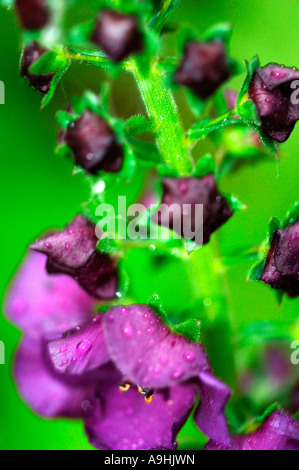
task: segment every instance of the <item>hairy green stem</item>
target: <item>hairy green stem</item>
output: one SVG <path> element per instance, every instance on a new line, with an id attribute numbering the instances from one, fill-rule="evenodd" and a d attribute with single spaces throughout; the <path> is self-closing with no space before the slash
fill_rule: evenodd
<path id="1" fill-rule="evenodd" d="M 192 169 L 192 161 L 187 146 L 185 136 L 185 131 L 173 96 L 169 88 L 165 86 L 164 79 L 164 75 L 155 64 L 149 67 L 140 66 L 137 59 L 132 59 L 129 66 L 134 75 L 138 85 L 150 119 L 153 121 L 155 129 L 155 137 L 162 157 L 166 165 L 178 170 L 180 175 L 187 175 L 191 173 Z"/>

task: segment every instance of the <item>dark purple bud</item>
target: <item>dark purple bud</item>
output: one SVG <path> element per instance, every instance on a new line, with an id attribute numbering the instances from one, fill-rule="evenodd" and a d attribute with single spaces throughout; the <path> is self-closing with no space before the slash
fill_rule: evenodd
<path id="1" fill-rule="evenodd" d="M 228 220 L 233 214 L 226 200 L 219 192 L 214 176 L 211 173 L 201 178 L 194 177 L 184 178 L 172 178 L 168 177 L 163 179 L 163 187 L 162 204 L 158 212 L 155 213 L 153 217 L 154 222 L 170 228 L 186 238 L 196 241 L 196 237 L 190 237 L 186 236 L 189 231 L 197 234 L 198 230 L 203 230 L 203 244 L 208 243 L 211 234 Z M 203 226 L 197 218 L 196 205 L 203 204 Z M 174 205 L 172 210 L 171 205 Z"/>
<path id="2" fill-rule="evenodd" d="M 99 15 L 96 26 L 92 34 L 91 39 L 94 43 L 104 50 L 105 53 L 114 61 L 119 62 L 134 53 L 141 52 L 143 49 L 143 39 L 139 27 L 138 22 L 135 16 L 123 14 L 112 10 L 104 10 Z"/>
<path id="3" fill-rule="evenodd" d="M 81 286 L 90 294 L 99 299 L 111 299 L 115 297 L 118 285 L 118 277 L 117 268 L 115 262 L 111 257 L 104 253 L 97 251 L 96 247 L 99 240 L 96 236 L 94 224 L 84 218 L 79 214 L 63 231 L 50 235 L 34 243 L 30 248 L 36 251 L 46 254 L 48 256 L 47 267 L 48 274 L 67 274 L 76 279 Z"/>
<path id="4" fill-rule="evenodd" d="M 218 40 L 214 42 L 191 42 L 186 45 L 183 59 L 175 75 L 175 79 L 176 83 L 183 85 L 195 92 L 201 99 L 205 100 L 212 96 L 215 92 L 231 75 L 229 70 L 226 52 L 224 44 Z"/>
<path id="5" fill-rule="evenodd" d="M 272 63 L 264 67 L 257 70 L 253 76 L 249 89 L 249 97 L 256 105 L 261 121 L 261 127 L 268 135 L 276 141 L 281 143 L 287 140 L 293 130 L 296 123 L 299 118 L 299 109 L 298 90 L 298 86 L 294 88 L 294 82 L 299 79 L 299 71 L 295 68 L 288 68 Z"/>
<path id="6" fill-rule="evenodd" d="M 122 169 L 123 153 L 121 146 L 117 142 L 116 137 L 113 131 L 109 126 L 106 121 L 96 114 L 86 109 L 77 120 L 69 124 L 64 137 L 67 144 L 73 152 L 75 164 L 78 165 L 90 173 L 95 174 L 100 170 L 111 172 L 117 172 Z"/>
<path id="7" fill-rule="evenodd" d="M 40 29 L 44 28 L 48 24 L 50 17 L 50 11 L 46 4 L 46 0 L 16 0 L 15 5 L 16 10 L 21 24 L 24 29 L 29 30 L 33 30 Z"/>
<path id="8" fill-rule="evenodd" d="M 277 230 L 272 241 L 270 249 L 267 258 L 266 263 L 261 276 L 261 280 L 275 289 L 281 290 L 287 293 L 289 297 L 295 297 L 299 296 L 299 221 L 298 221 L 284 229 Z"/>
<path id="9" fill-rule="evenodd" d="M 55 75 L 54 73 L 44 74 L 35 74 L 30 71 L 30 67 L 40 59 L 44 54 L 48 52 L 48 49 L 44 48 L 38 42 L 34 41 L 26 46 L 22 54 L 20 65 L 20 72 L 22 76 L 24 76 L 28 83 L 40 93 L 45 94 L 49 91 L 51 84 L 52 79 Z"/>

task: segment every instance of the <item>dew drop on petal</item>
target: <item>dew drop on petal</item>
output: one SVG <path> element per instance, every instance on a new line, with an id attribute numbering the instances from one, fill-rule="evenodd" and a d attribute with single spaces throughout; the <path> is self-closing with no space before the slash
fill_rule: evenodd
<path id="1" fill-rule="evenodd" d="M 89 340 L 85 339 L 77 345 L 77 353 L 79 356 L 83 356 L 88 353 L 92 346 L 92 344 Z"/>

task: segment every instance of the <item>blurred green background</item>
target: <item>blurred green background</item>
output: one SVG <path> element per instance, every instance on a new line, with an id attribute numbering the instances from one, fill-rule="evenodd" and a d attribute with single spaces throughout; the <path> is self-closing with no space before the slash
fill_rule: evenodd
<path id="1" fill-rule="evenodd" d="M 0 9 L 0 79 L 5 83 L 6 103 L 0 107 L 1 204 L 2 208 L 1 251 L 1 275 L 0 280 L 1 296 L 5 295 L 8 284 L 21 261 L 29 243 L 48 228 L 64 226 L 78 211 L 87 194 L 87 189 L 80 177 L 72 177 L 72 163 L 55 155 L 53 150 L 57 133 L 55 111 L 66 106 L 68 97 L 74 93 L 78 94 L 87 87 L 97 91 L 101 73 L 85 66 L 72 68 L 64 79 L 53 102 L 43 111 L 39 112 L 40 98 L 19 76 L 20 39 L 21 35 L 14 13 Z M 202 32 L 213 23 L 228 21 L 235 25 L 230 54 L 242 61 L 258 53 L 262 64 L 273 61 L 290 66 L 298 65 L 298 0 L 183 0 L 171 18 Z M 247 168 L 222 180 L 222 190 L 235 194 L 249 209 L 238 214 L 221 229 L 219 237 L 223 247 L 228 248 L 235 244 L 254 245 L 263 240 L 269 216 L 282 217 L 293 202 L 298 199 L 299 161 L 298 157 L 299 125 L 289 141 L 282 146 L 282 155 L 278 165 L 265 163 L 252 168 Z M 13 355 L 20 336 L 19 332 L 0 315 L 0 339 L 5 343 L 6 365 L 0 365 L 0 449 L 90 449 L 80 422 L 48 421 L 35 416 L 18 396 L 11 374 Z M 279 311 L 273 292 L 262 284 L 245 282 L 249 264 L 231 267 L 228 276 L 233 328 L 236 336 L 250 320 L 270 319 L 276 322 L 292 323 L 298 313 L 299 299 L 292 301 L 285 299 Z M 147 258 L 140 255 L 137 268 L 139 275 L 134 288 L 136 297 L 145 300 L 155 291 L 159 292 L 167 309 L 174 310 L 191 302 L 187 274 L 178 266 L 173 266 L 171 280 L 163 267 L 150 270 Z M 136 90 L 126 76 L 117 80 L 113 96 L 114 110 L 118 115 L 127 116 L 143 108 L 134 99 Z M 77 17 L 85 18 L 85 2 L 75 10 Z M 142 275 L 145 271 L 152 274 L 144 287 Z M 186 109 L 181 109 L 187 123 L 189 114 Z M 238 87 L 242 81 L 239 77 L 234 83 Z"/>

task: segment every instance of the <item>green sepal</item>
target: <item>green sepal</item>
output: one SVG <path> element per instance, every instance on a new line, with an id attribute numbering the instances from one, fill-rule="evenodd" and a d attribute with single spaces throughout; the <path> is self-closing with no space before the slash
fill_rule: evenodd
<path id="1" fill-rule="evenodd" d="M 123 259 L 118 260 L 118 273 L 119 279 L 118 290 L 116 294 L 117 298 L 120 299 L 126 296 L 127 293 L 129 288 L 129 277 L 125 268 L 125 263 Z"/>
<path id="2" fill-rule="evenodd" d="M 164 165 L 160 165 L 158 169 L 158 171 L 159 175 L 163 178 L 169 177 L 172 178 L 176 178 L 180 177 L 180 174 L 178 170 L 174 168 L 168 167 Z"/>
<path id="3" fill-rule="evenodd" d="M 16 0 L 0 0 L 0 6 L 2 6 L 8 9 L 13 8 L 14 4 L 14 1 Z"/>
<path id="4" fill-rule="evenodd" d="M 248 280 L 250 280 L 257 281 L 261 279 L 261 276 L 266 262 L 266 258 L 262 260 L 260 260 L 252 266 L 248 274 Z"/>
<path id="5" fill-rule="evenodd" d="M 230 125 L 235 125 L 239 123 L 238 119 L 235 119 L 227 117 L 220 120 L 210 121 L 205 120 L 198 123 L 192 126 L 188 132 L 188 136 L 190 140 L 199 140 L 203 139 L 209 135 L 210 133 L 218 130 Z"/>
<path id="6" fill-rule="evenodd" d="M 56 72 L 60 67 L 64 65 L 67 60 L 66 54 L 64 49 L 60 46 L 56 46 L 54 50 L 49 51 L 43 54 L 30 68 L 30 72 L 34 74 L 39 75 L 48 74 Z"/>
<path id="7" fill-rule="evenodd" d="M 295 202 L 288 212 L 284 220 L 283 219 L 282 227 L 284 228 L 288 226 L 293 224 L 299 220 L 299 201 L 297 202 Z"/>
<path id="8" fill-rule="evenodd" d="M 236 197 L 231 194 L 225 194 L 224 197 L 226 200 L 230 208 L 233 212 L 236 212 L 247 209 L 247 206 L 244 204 Z"/>
<path id="9" fill-rule="evenodd" d="M 243 262 L 253 261 L 257 261 L 259 258 L 259 252 L 256 247 L 249 247 L 245 246 L 242 247 L 238 246 L 231 250 L 225 252 L 223 255 L 222 261 L 225 266 L 231 266 L 242 263 Z"/>
<path id="10" fill-rule="evenodd" d="M 202 100 L 194 93 L 190 90 L 186 88 L 185 89 L 185 93 L 191 110 L 196 118 L 199 119 L 202 115 L 207 106 L 207 102 Z"/>
<path id="11" fill-rule="evenodd" d="M 249 100 L 237 106 L 237 110 L 239 115 L 243 121 L 247 124 L 256 126 L 260 126 L 260 119 L 257 112 L 257 109 L 253 101 Z"/>
<path id="12" fill-rule="evenodd" d="M 276 290 L 275 288 L 275 293 L 278 305 L 280 307 L 282 303 L 285 293 L 285 292 L 281 290 Z"/>
<path id="13" fill-rule="evenodd" d="M 279 219 L 275 217 L 271 217 L 269 221 L 267 231 L 266 245 L 270 245 L 277 230 L 281 229 L 282 227 L 282 225 Z"/>
<path id="14" fill-rule="evenodd" d="M 59 110 L 56 114 L 56 119 L 59 125 L 64 129 L 66 129 L 70 123 L 75 121 L 78 117 L 79 116 L 75 115 L 69 113 L 65 111 Z"/>
<path id="15" fill-rule="evenodd" d="M 215 160 L 211 154 L 206 154 L 208 155 L 203 156 L 197 163 L 192 173 L 194 177 L 200 178 L 207 175 L 208 174 L 215 174 L 216 168 Z"/>
<path id="16" fill-rule="evenodd" d="M 175 326 L 172 330 L 175 333 L 185 336 L 190 342 L 195 343 L 199 342 L 201 327 L 201 323 L 199 320 L 193 319 L 191 318 L 180 324 Z"/>
<path id="17" fill-rule="evenodd" d="M 133 136 L 152 131 L 154 126 L 153 127 L 153 123 L 147 120 L 146 117 L 139 115 L 135 115 L 137 116 L 133 116 L 127 120 L 124 124 L 124 132 L 127 137 Z"/>
<path id="18" fill-rule="evenodd" d="M 228 66 L 232 77 L 238 76 L 239 75 L 243 73 L 244 69 L 243 65 L 237 60 L 233 58 L 228 58 Z"/>
<path id="19" fill-rule="evenodd" d="M 149 300 L 147 304 L 148 304 L 148 307 L 152 310 L 160 317 L 163 322 L 167 324 L 168 322 L 168 318 L 167 314 L 157 293 L 155 293 Z"/>
<path id="20" fill-rule="evenodd" d="M 111 255 L 114 255 L 120 252 L 120 249 L 118 245 L 115 240 L 105 236 L 105 237 L 100 240 L 99 241 L 97 245 L 97 249 L 101 252 Z"/>
<path id="21" fill-rule="evenodd" d="M 169 16 L 172 12 L 178 5 L 180 2 L 180 0 L 165 0 L 163 4 L 162 8 L 154 17 L 151 21 L 150 24 L 151 29 L 157 34 L 159 34 L 162 30 Z"/>
<path id="22" fill-rule="evenodd" d="M 250 83 L 255 72 L 260 66 L 260 61 L 258 56 L 255 56 L 250 62 L 246 61 L 245 60 L 247 70 L 247 74 L 243 83 L 239 94 L 237 100 L 237 105 L 238 107 L 241 103 L 248 90 Z"/>
<path id="23" fill-rule="evenodd" d="M 65 158 L 70 157 L 72 156 L 72 152 L 70 148 L 67 144 L 60 144 L 62 145 L 58 145 L 55 149 L 55 154 L 61 157 Z"/>
<path id="24" fill-rule="evenodd" d="M 132 149 L 137 159 L 140 163 L 150 167 L 155 168 L 162 163 L 161 156 L 155 144 L 151 142 L 142 141 L 133 138 L 129 138 L 128 143 Z"/>
<path id="25" fill-rule="evenodd" d="M 200 247 L 200 246 L 196 244 L 193 240 L 185 239 L 184 242 L 184 247 L 187 252 L 188 256 L 189 255 L 195 250 L 199 249 Z"/>
<path id="26" fill-rule="evenodd" d="M 54 95 L 57 86 L 61 79 L 68 69 L 70 65 L 70 61 L 67 60 L 61 65 L 57 71 L 52 79 L 50 88 L 48 92 L 44 97 L 41 104 L 41 109 L 44 109 L 50 102 Z"/>
<path id="27" fill-rule="evenodd" d="M 281 409 L 281 407 L 279 403 L 276 402 L 267 407 L 267 408 L 262 414 L 255 417 L 247 421 L 237 430 L 237 434 L 250 433 L 254 431 L 256 427 L 264 423 L 267 418 L 273 413 Z"/>
<path id="28" fill-rule="evenodd" d="M 226 44 L 228 46 L 231 39 L 233 29 L 232 24 L 228 23 L 220 23 L 214 25 L 210 28 L 202 35 L 201 39 L 208 42 L 220 40 Z"/>

